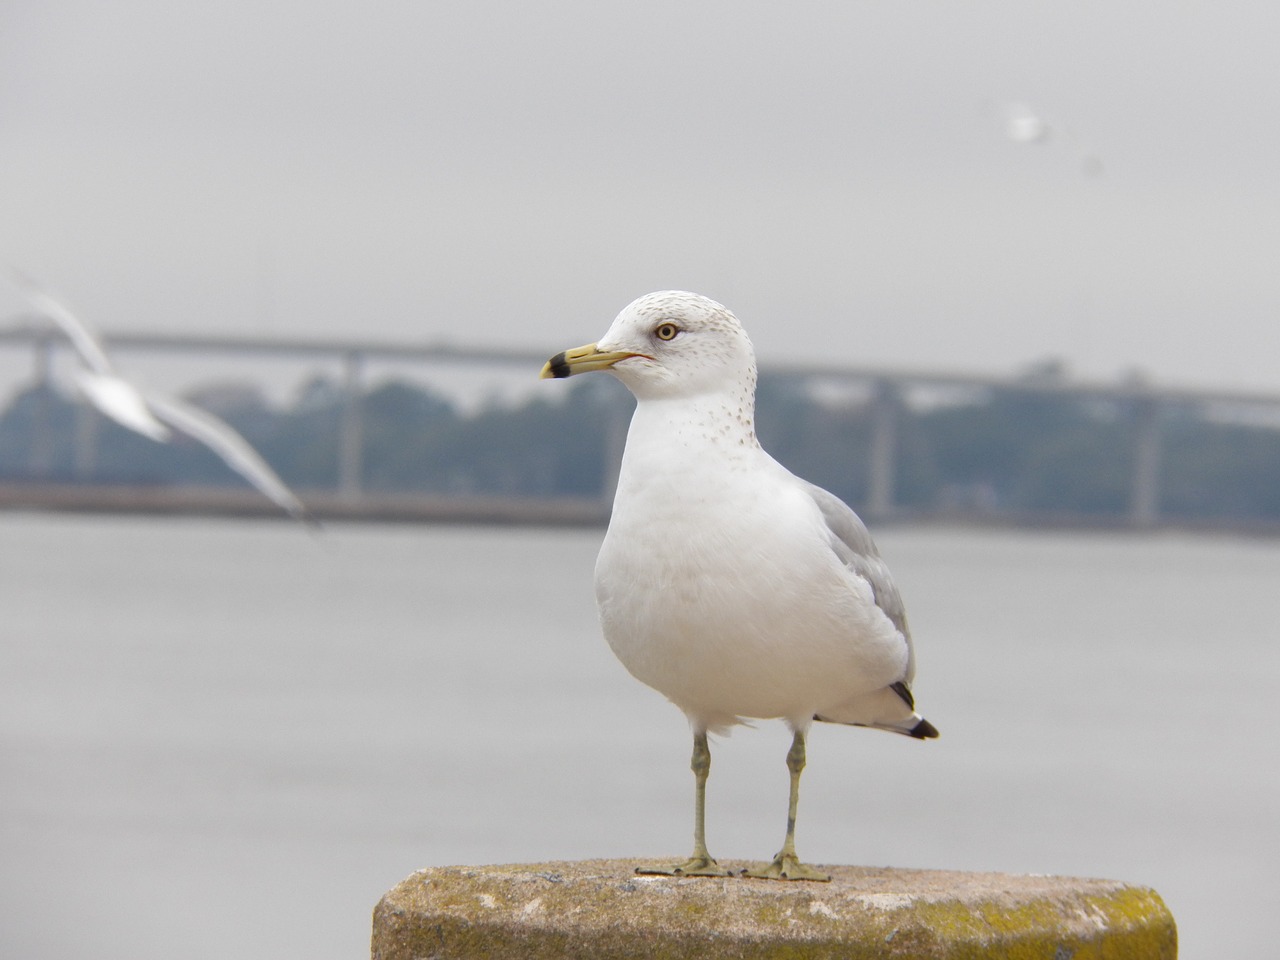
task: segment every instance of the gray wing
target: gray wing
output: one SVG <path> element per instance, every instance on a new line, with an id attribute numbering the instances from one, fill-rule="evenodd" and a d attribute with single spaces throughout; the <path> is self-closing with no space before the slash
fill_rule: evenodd
<path id="1" fill-rule="evenodd" d="M 907 670 L 904 680 L 908 684 L 913 680 L 915 665 L 911 636 L 901 595 L 866 526 L 854 511 L 840 499 L 824 489 L 806 481 L 801 481 L 820 511 L 831 535 L 830 541 L 832 548 L 847 568 L 870 584 L 876 603 L 903 636 L 908 648 Z"/>
<path id="2" fill-rule="evenodd" d="M 305 507 L 253 447 L 235 430 L 219 418 L 186 402 L 156 394 L 148 394 L 146 398 L 150 408 L 161 420 L 206 445 L 232 468 L 295 519 L 306 521 L 308 517 Z"/>
<path id="3" fill-rule="evenodd" d="M 42 288 L 33 280 L 16 269 L 11 269 L 10 274 L 13 280 L 36 309 L 55 322 L 68 338 L 86 367 L 98 374 L 109 375 L 113 373 L 112 365 L 105 352 L 97 335 L 61 301 Z"/>

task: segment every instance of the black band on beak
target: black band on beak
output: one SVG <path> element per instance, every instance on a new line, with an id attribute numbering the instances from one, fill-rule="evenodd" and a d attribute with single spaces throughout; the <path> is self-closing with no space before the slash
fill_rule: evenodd
<path id="1" fill-rule="evenodd" d="M 572 371 L 569 365 L 566 361 L 566 352 L 562 351 L 550 359 L 548 363 L 549 370 L 553 378 L 566 378 L 570 376 Z"/>

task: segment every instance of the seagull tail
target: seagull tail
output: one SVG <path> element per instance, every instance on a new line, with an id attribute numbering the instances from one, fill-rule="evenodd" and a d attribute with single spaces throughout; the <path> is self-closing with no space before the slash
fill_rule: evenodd
<path id="1" fill-rule="evenodd" d="M 909 730 L 902 731 L 907 735 L 917 739 L 933 739 L 939 737 L 939 731 L 927 720 L 916 715 L 917 723 Z"/>
<path id="2" fill-rule="evenodd" d="M 940 734 L 936 727 L 927 720 L 917 714 L 912 714 L 909 722 L 901 724 L 895 723 L 868 722 L 848 720 L 840 720 L 821 714 L 816 714 L 814 719 L 818 721 L 837 723 L 850 726 L 856 726 L 887 731 L 900 734 L 921 740 L 938 738 Z"/>
<path id="3" fill-rule="evenodd" d="M 939 737 L 939 730 L 915 711 L 912 694 L 904 682 L 898 682 L 835 708 L 815 714 L 814 720 L 873 728 L 901 734 L 917 739 L 931 739 Z"/>

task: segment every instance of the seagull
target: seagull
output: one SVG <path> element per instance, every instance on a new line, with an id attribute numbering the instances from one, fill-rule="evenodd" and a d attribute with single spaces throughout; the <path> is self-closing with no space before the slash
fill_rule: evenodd
<path id="1" fill-rule="evenodd" d="M 1005 105 L 1005 135 L 1012 143 L 1047 145 L 1056 141 L 1069 143 L 1076 154 L 1081 173 L 1091 178 L 1103 174 L 1102 160 L 1093 153 L 1083 148 L 1071 130 L 1050 120 L 1024 102 L 1012 102 Z"/>
<path id="2" fill-rule="evenodd" d="M 782 719 L 794 735 L 785 760 L 791 780 L 784 846 L 770 864 L 745 875 L 779 880 L 830 880 L 829 876 L 799 861 L 794 835 L 807 732 L 814 720 L 881 729 L 924 740 L 939 733 L 916 712 L 911 687 L 916 665 L 902 597 L 861 519 L 836 496 L 792 474 L 760 447 L 754 428 L 756 365 L 751 343 L 737 318 L 724 305 L 690 292 L 668 291 L 645 295 L 624 308 L 599 342 L 558 353 L 542 368 L 543 379 L 607 370 L 629 388 L 638 401 L 628 433 L 610 521 L 595 567 L 595 591 L 603 634 L 616 656 L 636 678 L 659 691 L 684 712 L 692 726 L 695 815 L 693 855 L 681 864 L 641 868 L 639 872 L 684 876 L 728 876 L 708 852 L 705 837 L 705 790 L 710 767 L 709 736 L 751 719 Z"/>
<path id="3" fill-rule="evenodd" d="M 1017 102 L 1006 105 L 1006 136 L 1015 143 L 1047 143 L 1052 137 L 1057 129 L 1025 103 Z"/>
<path id="4" fill-rule="evenodd" d="M 304 505 L 249 443 L 225 421 L 187 402 L 138 387 L 117 372 L 97 334 L 62 302 L 21 273 L 12 271 L 14 281 L 38 311 L 56 324 L 72 344 L 80 361 L 74 375 L 78 388 L 97 410 L 120 425 L 158 442 L 171 441 L 174 429 L 203 444 L 294 519 L 311 522 Z"/>

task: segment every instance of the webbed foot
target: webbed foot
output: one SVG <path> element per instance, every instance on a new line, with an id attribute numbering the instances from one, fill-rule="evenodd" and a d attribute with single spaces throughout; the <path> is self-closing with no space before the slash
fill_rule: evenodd
<path id="1" fill-rule="evenodd" d="M 636 867 L 636 873 L 643 875 L 697 876 L 727 877 L 733 875 L 731 871 L 721 868 L 713 858 L 709 857 L 695 856 L 682 863 L 668 866 Z"/>
<path id="2" fill-rule="evenodd" d="M 804 880 L 826 882 L 832 880 L 831 876 L 801 863 L 794 854 L 779 853 L 770 864 L 762 868 L 744 870 L 743 875 L 748 877 L 789 881 Z"/>

